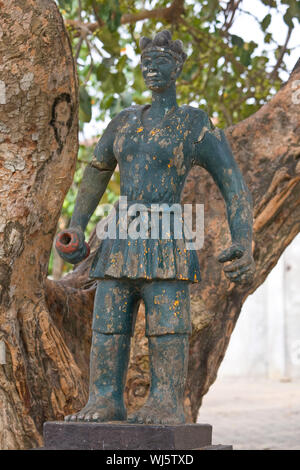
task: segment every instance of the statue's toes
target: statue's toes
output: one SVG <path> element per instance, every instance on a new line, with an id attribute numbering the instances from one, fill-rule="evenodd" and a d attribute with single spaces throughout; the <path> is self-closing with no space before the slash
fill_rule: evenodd
<path id="1" fill-rule="evenodd" d="M 127 419 L 128 422 L 131 423 L 137 423 L 137 417 L 134 413 L 134 415 L 129 415 Z"/>
<path id="2" fill-rule="evenodd" d="M 154 424 L 153 422 L 153 418 L 151 416 L 147 416 L 146 418 L 145 416 L 144 423 L 147 424 Z"/>
<path id="3" fill-rule="evenodd" d="M 76 416 L 76 421 L 85 421 L 85 419 L 86 413 L 83 411 L 80 412 L 73 416 Z"/>
<path id="4" fill-rule="evenodd" d="M 87 412 L 84 416 L 83 421 L 89 422 L 93 420 L 92 419 L 93 413 L 89 412 Z"/>
<path id="5" fill-rule="evenodd" d="M 73 415 L 69 415 L 68 420 L 70 422 L 76 422 L 77 420 L 77 414 L 71 414 Z"/>
<path id="6" fill-rule="evenodd" d="M 97 412 L 93 414 L 91 418 L 91 421 L 96 422 L 98 422 L 99 421 L 101 416 L 100 417 L 100 413 Z"/>
<path id="7" fill-rule="evenodd" d="M 146 421 L 147 418 L 144 416 L 143 415 L 143 414 L 138 413 L 136 414 L 131 416 L 130 422 L 132 423 L 141 424 L 151 424 L 150 422 L 148 423 Z"/>

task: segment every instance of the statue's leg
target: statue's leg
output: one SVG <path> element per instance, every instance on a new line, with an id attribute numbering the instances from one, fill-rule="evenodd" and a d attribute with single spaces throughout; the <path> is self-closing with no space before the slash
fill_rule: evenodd
<path id="1" fill-rule="evenodd" d="M 130 340 L 134 325 L 135 317 L 138 306 L 138 299 L 135 289 L 129 283 L 117 280 L 105 280 L 99 282 L 95 296 L 93 326 L 93 333 L 90 360 L 90 379 L 88 404 L 80 411 L 65 417 L 65 421 L 101 421 L 126 420 L 126 412 L 123 399 L 123 395 L 130 350 Z"/>
<path id="2" fill-rule="evenodd" d="M 128 417 L 129 422 L 152 424 L 179 424 L 185 422 L 184 410 L 183 405 L 185 384 L 187 372 L 189 345 L 189 335 L 191 330 L 190 315 L 189 286 L 187 282 L 167 281 L 156 281 L 143 288 L 143 297 L 146 308 L 146 332 L 149 343 L 150 375 L 151 382 L 148 400 L 142 408 Z"/>

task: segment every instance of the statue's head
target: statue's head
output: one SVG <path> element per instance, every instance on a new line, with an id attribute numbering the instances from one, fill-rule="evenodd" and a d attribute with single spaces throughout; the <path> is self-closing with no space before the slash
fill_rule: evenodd
<path id="1" fill-rule="evenodd" d="M 171 35 L 169 31 L 165 30 L 156 34 L 153 40 L 143 37 L 140 39 L 141 57 L 141 65 L 143 77 L 146 85 L 150 90 L 157 92 L 164 91 L 172 85 L 180 74 L 185 60 L 187 56 L 184 51 L 182 41 L 178 40 L 172 41 Z"/>

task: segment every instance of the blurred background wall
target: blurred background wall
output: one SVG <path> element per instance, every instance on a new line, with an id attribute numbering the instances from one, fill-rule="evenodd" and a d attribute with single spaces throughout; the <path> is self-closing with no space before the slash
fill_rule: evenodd
<path id="1" fill-rule="evenodd" d="M 300 378 L 300 236 L 299 234 L 283 254 L 275 267 L 266 280 L 255 293 L 250 296 L 245 303 L 233 334 L 223 362 L 219 370 L 218 377 L 235 376 L 254 376 L 275 379 L 293 379 Z"/>

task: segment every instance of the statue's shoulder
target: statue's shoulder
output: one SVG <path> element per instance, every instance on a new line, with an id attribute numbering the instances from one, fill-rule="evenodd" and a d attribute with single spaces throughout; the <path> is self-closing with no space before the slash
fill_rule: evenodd
<path id="1" fill-rule="evenodd" d="M 142 107 L 141 105 L 132 105 L 124 109 L 119 113 L 111 120 L 109 125 L 111 129 L 117 130 L 124 126 L 131 118 L 137 115 L 140 111 Z"/>
<path id="2" fill-rule="evenodd" d="M 186 126 L 190 132 L 190 137 L 193 142 L 198 141 L 200 136 L 207 130 L 213 129 L 214 127 L 207 113 L 203 109 L 194 107 L 189 105 L 181 106 L 183 112 L 185 113 L 184 120 L 187 123 Z"/>
<path id="3" fill-rule="evenodd" d="M 131 105 L 120 112 L 118 116 L 119 116 L 120 119 L 126 119 L 131 116 L 138 114 L 143 107 L 144 106 L 138 105 Z"/>
<path id="4" fill-rule="evenodd" d="M 209 118 L 208 115 L 203 109 L 194 107 L 189 105 L 184 105 L 180 107 L 181 111 L 185 116 L 190 123 L 198 126 L 205 125 L 209 122 Z"/>

